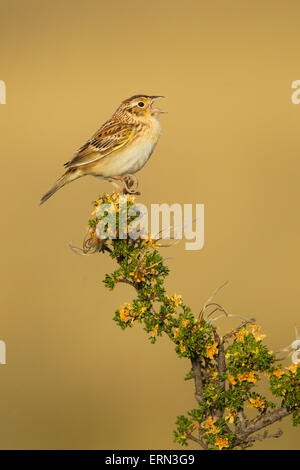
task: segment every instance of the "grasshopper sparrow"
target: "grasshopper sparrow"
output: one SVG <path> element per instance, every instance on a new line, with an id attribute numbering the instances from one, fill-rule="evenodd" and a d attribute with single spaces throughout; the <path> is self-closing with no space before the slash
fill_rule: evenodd
<path id="1" fill-rule="evenodd" d="M 76 152 L 72 160 L 65 163 L 66 171 L 57 181 L 54 185 L 41 199 L 41 204 L 50 198 L 57 190 L 76 179 L 86 175 L 90 175 L 110 181 L 117 189 L 121 189 L 119 182 L 123 182 L 125 186 L 125 191 L 133 193 L 129 186 L 129 180 L 132 185 L 130 176 L 140 170 L 149 159 L 156 145 L 161 133 L 161 127 L 157 116 L 164 111 L 153 107 L 154 101 L 162 96 L 135 95 L 123 101 L 111 118 Z"/>

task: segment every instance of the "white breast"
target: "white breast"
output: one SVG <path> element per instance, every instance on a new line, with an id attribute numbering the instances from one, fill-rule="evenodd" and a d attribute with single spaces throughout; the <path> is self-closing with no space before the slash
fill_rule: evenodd
<path id="1" fill-rule="evenodd" d="M 156 145 L 161 133 L 161 127 L 159 121 L 153 117 L 152 125 L 145 133 L 140 136 L 132 143 L 100 160 L 99 161 L 99 165 L 96 165 L 93 172 L 104 177 L 121 176 L 127 174 L 133 174 L 140 170 L 146 163 L 149 159 Z"/>

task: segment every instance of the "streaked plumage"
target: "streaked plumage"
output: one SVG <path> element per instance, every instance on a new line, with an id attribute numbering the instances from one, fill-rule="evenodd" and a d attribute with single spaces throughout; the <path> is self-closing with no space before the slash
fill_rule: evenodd
<path id="1" fill-rule="evenodd" d="M 57 190 L 74 180 L 86 175 L 96 176 L 111 181 L 114 185 L 119 180 L 124 182 L 124 176 L 134 174 L 142 168 L 150 157 L 158 141 L 161 131 L 160 124 L 157 117 L 162 111 L 153 107 L 153 102 L 161 96 L 136 95 L 123 101 L 110 120 L 105 123 L 75 154 L 73 158 L 64 165 L 67 170 L 51 189 L 41 198 L 41 204 L 51 197 Z"/>

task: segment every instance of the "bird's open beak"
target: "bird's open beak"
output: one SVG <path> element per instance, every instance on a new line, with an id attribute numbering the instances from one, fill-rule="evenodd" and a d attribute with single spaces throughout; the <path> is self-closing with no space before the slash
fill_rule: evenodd
<path id="1" fill-rule="evenodd" d="M 167 112 L 158 108 L 153 108 L 152 105 L 153 107 L 153 102 L 157 100 L 157 99 L 164 98 L 164 96 L 151 96 L 151 108 L 152 114 L 156 114 L 165 113 Z"/>

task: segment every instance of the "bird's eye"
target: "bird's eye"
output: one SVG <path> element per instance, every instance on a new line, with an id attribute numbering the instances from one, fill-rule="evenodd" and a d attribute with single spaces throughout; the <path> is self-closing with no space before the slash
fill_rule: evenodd
<path id="1" fill-rule="evenodd" d="M 140 107 L 144 107 L 144 102 L 139 102 L 138 105 Z"/>

